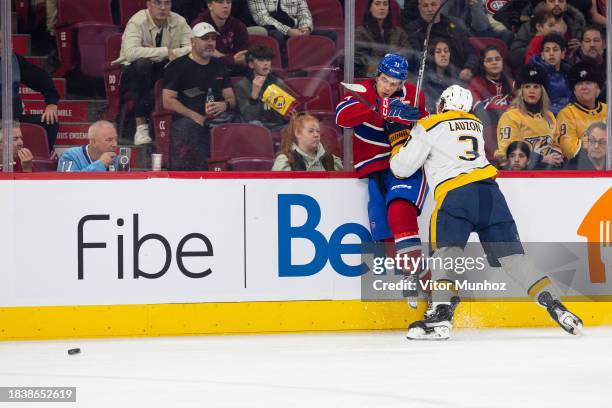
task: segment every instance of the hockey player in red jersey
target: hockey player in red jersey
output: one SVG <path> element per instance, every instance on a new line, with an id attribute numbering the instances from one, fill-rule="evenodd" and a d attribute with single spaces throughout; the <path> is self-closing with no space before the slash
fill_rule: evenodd
<path id="1" fill-rule="evenodd" d="M 353 147 L 353 158 L 358 177 L 368 179 L 368 212 L 371 232 L 374 240 L 381 241 L 393 238 L 397 254 L 412 257 L 421 257 L 421 243 L 417 221 L 427 193 L 427 183 L 423 173 L 419 171 L 407 179 L 397 179 L 389 170 L 389 159 L 393 148 L 399 148 L 408 137 L 410 124 L 418 119 L 427 115 L 425 107 L 425 98 L 422 92 L 419 101 L 419 108 L 413 107 L 416 94 L 416 87 L 406 82 L 408 71 L 408 64 L 405 58 L 396 54 L 387 54 L 380 62 L 376 77 L 361 83 L 366 91 L 359 93 L 360 98 L 350 95 L 343 99 L 336 108 L 336 125 L 354 130 Z M 420 271 L 402 271 L 407 274 L 414 274 Z"/>

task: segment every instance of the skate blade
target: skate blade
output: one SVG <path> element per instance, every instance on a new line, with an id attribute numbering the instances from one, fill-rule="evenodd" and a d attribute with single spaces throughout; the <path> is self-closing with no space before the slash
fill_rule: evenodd
<path id="1" fill-rule="evenodd" d="M 407 339 L 412 340 L 447 340 L 450 338 L 451 328 L 443 326 L 439 326 L 434 328 L 430 331 L 426 331 L 419 327 L 415 328 L 408 329 Z"/>
<path id="2" fill-rule="evenodd" d="M 584 336 L 584 334 L 583 325 L 572 317 L 568 316 L 563 319 L 563 325 L 569 328 L 569 333 L 574 335 L 583 336 Z"/>
<path id="3" fill-rule="evenodd" d="M 416 298 L 408 298 L 407 301 L 408 305 L 413 309 L 417 309 L 418 306 Z"/>

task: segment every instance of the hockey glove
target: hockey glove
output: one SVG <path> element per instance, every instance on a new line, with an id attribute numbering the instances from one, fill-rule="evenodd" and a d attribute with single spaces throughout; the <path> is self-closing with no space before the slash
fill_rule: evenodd
<path id="1" fill-rule="evenodd" d="M 406 142 L 406 141 L 410 139 L 410 131 L 412 127 L 412 123 L 408 124 L 393 122 L 386 120 L 383 127 L 386 135 L 389 141 L 391 149 L 391 157 L 393 157 Z"/>
<path id="2" fill-rule="evenodd" d="M 419 109 L 403 103 L 399 98 L 392 98 L 390 99 L 386 98 L 382 100 L 382 107 L 381 111 L 385 120 L 407 124 L 415 121 L 419 119 L 421 115 Z"/>

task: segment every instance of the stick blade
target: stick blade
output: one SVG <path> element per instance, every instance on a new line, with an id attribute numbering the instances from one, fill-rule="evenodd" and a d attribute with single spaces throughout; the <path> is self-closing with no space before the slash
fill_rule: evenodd
<path id="1" fill-rule="evenodd" d="M 341 85 L 348 90 L 359 93 L 364 93 L 367 91 L 366 87 L 360 84 L 353 84 L 342 82 L 340 82 Z"/>

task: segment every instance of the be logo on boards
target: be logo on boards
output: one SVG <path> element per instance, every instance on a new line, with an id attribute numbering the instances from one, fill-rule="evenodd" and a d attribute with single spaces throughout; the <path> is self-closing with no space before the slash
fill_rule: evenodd
<path id="1" fill-rule="evenodd" d="M 606 283 L 606 265 L 612 271 L 612 234 L 611 230 L 612 218 L 612 188 L 610 188 L 599 198 L 589 210 L 578 229 L 577 234 L 586 238 L 588 247 L 588 258 L 590 279 L 591 283 Z"/>

